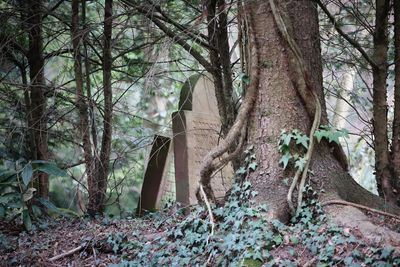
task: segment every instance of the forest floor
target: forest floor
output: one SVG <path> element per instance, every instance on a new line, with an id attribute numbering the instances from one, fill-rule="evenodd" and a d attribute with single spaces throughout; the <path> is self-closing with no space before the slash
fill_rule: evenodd
<path id="1" fill-rule="evenodd" d="M 140 218 L 112 219 L 66 218 L 51 219 L 46 222 L 37 223 L 35 229 L 30 233 L 25 232 L 21 225 L 10 224 L 0 221 L 0 266 L 106 266 L 119 263 L 123 260 L 134 260 L 144 248 L 162 249 L 156 242 L 161 242 L 160 238 L 173 229 L 178 229 L 180 223 L 188 217 L 171 213 L 166 214 L 154 213 L 153 215 Z M 386 266 L 399 266 L 400 260 L 400 247 L 383 248 L 376 244 L 370 245 L 362 240 L 362 236 L 357 229 L 341 228 L 334 230 L 326 222 L 311 231 L 299 228 L 295 230 L 281 230 L 272 236 L 273 244 L 269 249 L 269 257 L 274 259 L 274 263 L 264 265 L 251 262 L 246 263 L 240 266 Z M 372 214 L 367 214 L 376 225 L 400 232 L 400 222 L 393 219 L 388 219 Z M 357 238 L 358 242 L 350 241 L 349 236 Z M 208 266 L 221 265 L 216 262 L 210 262 Z M 245 238 L 250 240 L 251 234 L 245 234 Z M 154 252 L 147 251 L 151 258 Z M 142 264 L 132 264 L 131 266 L 142 266 Z M 168 267 L 174 264 L 160 264 Z M 334 250 L 328 253 L 329 247 Z M 129 266 L 127 265 L 112 265 L 116 266 Z M 185 246 L 189 243 L 180 243 Z M 306 238 L 304 233 L 309 233 Z M 192 266 L 197 264 L 186 264 Z M 175 238 L 170 241 L 175 242 Z M 149 260 L 148 265 L 152 265 Z"/>
<path id="2" fill-rule="evenodd" d="M 151 219 L 127 219 L 115 220 L 101 219 L 95 220 L 79 218 L 61 218 L 37 226 L 35 230 L 30 233 L 23 231 L 23 227 L 19 226 L 0 223 L 0 231 L 2 235 L 0 238 L 0 266 L 103 266 L 107 266 L 112 263 L 116 263 L 120 262 L 122 258 L 120 246 L 135 239 L 136 235 L 156 235 L 164 230 L 156 227 Z M 129 249 L 123 249 L 127 258 L 134 257 L 134 255 L 129 255 Z M 60 259 L 51 259 L 58 256 Z M 69 255 L 62 255 L 66 253 Z"/>

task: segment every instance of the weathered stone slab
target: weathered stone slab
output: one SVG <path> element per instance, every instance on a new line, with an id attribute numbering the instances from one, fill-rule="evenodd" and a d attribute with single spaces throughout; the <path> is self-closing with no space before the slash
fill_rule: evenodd
<path id="1" fill-rule="evenodd" d="M 200 167 L 203 160 L 207 153 L 217 145 L 220 139 L 220 130 L 221 126 L 214 86 L 213 82 L 209 77 L 202 75 L 194 75 L 187 80 L 182 89 L 179 104 L 179 111 L 172 114 L 173 131 L 174 153 L 176 188 L 176 200 L 184 205 L 197 204 L 196 192 L 199 184 L 200 174 Z M 217 198 L 223 197 L 232 184 L 233 170 L 230 164 L 216 173 L 212 180 L 212 187 Z"/>
<path id="2" fill-rule="evenodd" d="M 214 85 L 212 81 L 209 77 L 199 74 L 192 76 L 186 81 L 181 90 L 180 98 L 179 103 L 179 111 L 184 110 L 189 110 L 198 113 L 204 113 L 212 115 L 212 117 L 219 118 L 219 114 L 215 92 Z"/>
<path id="3" fill-rule="evenodd" d="M 175 198 L 174 185 L 173 177 L 169 177 L 171 158 L 172 146 L 171 138 L 163 136 L 156 135 L 152 144 L 150 152 L 148 157 L 143 179 L 142 189 L 137 211 L 140 213 L 144 210 L 150 211 L 162 208 L 164 200 L 169 197 Z"/>
<path id="4" fill-rule="evenodd" d="M 206 154 L 218 144 L 219 136 L 220 122 L 218 118 L 206 113 L 198 113 L 190 111 L 178 111 L 173 114 L 173 134 L 175 167 L 176 189 L 176 200 L 185 206 L 197 203 L 197 199 L 195 194 L 197 190 L 200 177 L 200 166 Z M 229 165 L 217 172 L 213 178 L 211 183 L 214 193 L 217 198 L 222 198 L 232 185 L 233 168 Z"/>

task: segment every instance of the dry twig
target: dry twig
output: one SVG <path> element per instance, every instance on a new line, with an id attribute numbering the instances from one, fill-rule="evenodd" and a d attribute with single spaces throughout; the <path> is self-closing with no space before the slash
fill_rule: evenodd
<path id="1" fill-rule="evenodd" d="M 48 259 L 48 261 L 55 261 L 62 258 L 72 255 L 77 252 L 78 252 L 82 250 L 86 247 L 87 243 L 83 243 L 83 244 L 75 248 L 61 254 L 60 254 Z"/>

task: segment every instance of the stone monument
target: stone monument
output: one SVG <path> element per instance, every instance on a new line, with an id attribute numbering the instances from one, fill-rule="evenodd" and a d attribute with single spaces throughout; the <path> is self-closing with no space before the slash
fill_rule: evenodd
<path id="1" fill-rule="evenodd" d="M 172 114 L 174 152 L 176 193 L 176 201 L 186 206 L 197 203 L 196 193 L 200 176 L 200 166 L 206 154 L 217 145 L 220 139 L 220 130 L 221 126 L 214 89 L 213 81 L 205 75 L 195 75 L 187 80 L 182 89 L 179 104 L 179 111 Z M 229 190 L 232 184 L 233 170 L 230 164 L 215 173 L 211 184 L 216 198 L 224 197 L 227 190 Z"/>
<path id="2" fill-rule="evenodd" d="M 139 214 L 143 211 L 151 211 L 159 209 L 162 209 L 166 201 L 170 199 L 175 200 L 175 182 L 173 178 L 170 174 L 171 159 L 172 155 L 172 149 L 171 138 L 159 135 L 155 135 L 151 147 L 150 152 L 146 160 L 145 169 L 140 197 L 138 205 L 137 212 Z"/>

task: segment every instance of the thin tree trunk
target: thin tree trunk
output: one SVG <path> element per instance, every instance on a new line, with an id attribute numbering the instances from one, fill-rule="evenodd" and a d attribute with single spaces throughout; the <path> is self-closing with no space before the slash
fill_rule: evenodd
<path id="1" fill-rule="evenodd" d="M 112 97 L 111 68 L 112 69 L 111 41 L 112 37 L 112 0 L 106 0 L 105 3 L 104 13 L 103 60 L 103 84 L 104 106 L 104 110 L 103 131 L 100 155 L 100 157 L 96 157 L 95 170 L 94 186 L 96 190 L 93 196 L 89 196 L 89 203 L 88 210 L 89 214 L 94 215 L 97 213 L 103 213 L 105 206 L 105 198 L 107 187 L 107 180 L 109 169 L 109 162 L 111 150 L 112 132 L 112 112 L 113 108 Z"/>
<path id="2" fill-rule="evenodd" d="M 89 114 L 91 130 L 91 134 L 94 154 L 96 157 L 97 153 L 97 147 L 98 149 L 97 140 L 97 132 L 95 120 L 95 111 L 92 97 L 91 88 L 91 82 L 90 71 L 91 71 L 89 54 L 87 37 L 88 33 L 86 31 L 86 0 L 81 0 L 82 12 L 82 24 L 85 28 L 85 33 L 83 37 L 84 54 L 85 60 L 85 82 L 86 86 L 87 100 L 89 104 Z"/>
<path id="3" fill-rule="evenodd" d="M 230 127 L 228 120 L 227 121 L 228 115 L 226 100 L 224 93 L 225 92 L 223 78 L 221 62 L 221 58 L 218 51 L 218 36 L 219 32 L 218 30 L 219 26 L 216 18 L 217 14 L 216 10 L 217 0 L 207 0 L 205 3 L 205 8 L 207 15 L 207 19 L 208 41 L 211 48 L 209 54 L 210 52 L 210 60 L 212 68 L 211 76 L 212 75 L 215 88 L 216 99 L 217 99 L 219 113 L 221 118 L 222 130 L 223 135 L 226 135 Z"/>
<path id="4" fill-rule="evenodd" d="M 374 40 L 374 53 L 373 58 L 376 64 L 373 68 L 373 125 L 375 157 L 376 179 L 380 196 L 384 197 L 387 202 L 395 203 L 395 199 L 391 182 L 392 176 L 390 169 L 390 163 L 388 143 L 387 116 L 388 109 L 387 106 L 387 88 L 386 84 L 388 69 L 387 61 L 388 43 L 388 17 L 390 4 L 390 0 L 376 0 L 376 10 Z"/>
<path id="5" fill-rule="evenodd" d="M 395 74 L 394 97 L 394 111 L 392 144 L 392 150 L 391 152 L 394 176 L 393 181 L 393 185 L 397 192 L 397 202 L 399 201 L 400 187 L 400 1 L 394 1 L 394 38 L 395 60 Z"/>
<path id="6" fill-rule="evenodd" d="M 28 62 L 29 66 L 30 82 L 30 100 L 31 104 L 30 115 L 32 118 L 32 129 L 35 145 L 35 151 L 33 151 L 33 158 L 37 160 L 48 160 L 48 156 L 47 131 L 46 126 L 47 122 L 45 88 L 44 68 L 43 49 L 42 22 L 42 12 L 43 4 L 41 0 L 28 1 L 27 10 L 28 15 L 27 21 L 29 40 Z M 44 198 L 48 198 L 49 188 L 49 181 L 47 173 L 38 173 L 39 189 L 39 195 Z"/>
<path id="7" fill-rule="evenodd" d="M 78 128 L 82 138 L 83 148 L 83 153 L 85 161 L 86 173 L 89 192 L 89 195 L 93 195 L 96 189 L 93 185 L 93 160 L 90 137 L 90 126 L 88 116 L 88 107 L 87 102 L 84 95 L 83 88 L 83 74 L 82 70 L 81 49 L 81 43 L 82 37 L 81 33 L 79 29 L 79 0 L 72 0 L 72 21 L 71 25 L 72 39 L 74 62 L 74 70 L 76 86 L 76 104 L 78 108 L 79 112 L 79 126 Z"/>
<path id="8" fill-rule="evenodd" d="M 336 100 L 333 117 L 332 122 L 333 126 L 338 129 L 343 129 L 346 125 L 346 121 L 350 108 L 350 107 L 347 103 L 349 100 L 350 93 L 352 92 L 354 87 L 353 84 L 354 80 L 355 72 L 353 68 L 346 69 L 341 82 L 341 90 L 339 90 L 339 95 Z"/>
<path id="9" fill-rule="evenodd" d="M 218 50 L 221 61 L 221 69 L 223 76 L 223 93 L 225 101 L 227 115 L 226 119 L 227 125 L 229 128 L 233 125 L 235 118 L 234 102 L 232 96 L 233 92 L 232 69 L 230 57 L 230 52 L 228 32 L 228 27 L 227 8 L 225 0 L 217 0 L 217 6 L 218 16 L 214 20 L 218 18 L 217 45 Z"/>
<path id="10" fill-rule="evenodd" d="M 27 157 L 32 159 L 35 157 L 34 153 L 35 149 L 35 145 L 34 136 L 31 130 L 32 129 L 31 102 L 30 98 L 28 81 L 26 69 L 24 65 L 23 64 L 19 67 L 20 71 L 21 77 L 24 90 L 24 96 L 25 112 L 26 116 L 27 134 L 27 140 L 26 144 L 28 148 L 27 155 L 28 153 Z"/>

